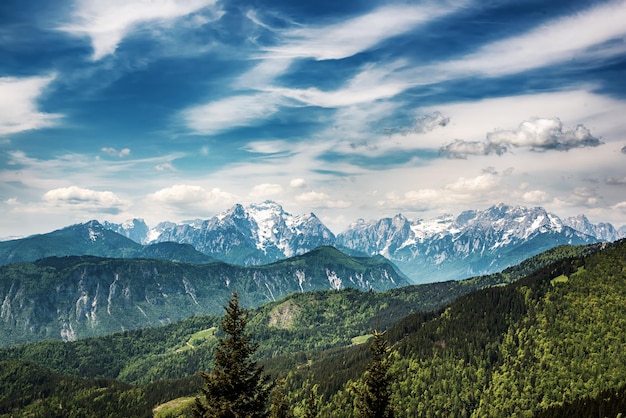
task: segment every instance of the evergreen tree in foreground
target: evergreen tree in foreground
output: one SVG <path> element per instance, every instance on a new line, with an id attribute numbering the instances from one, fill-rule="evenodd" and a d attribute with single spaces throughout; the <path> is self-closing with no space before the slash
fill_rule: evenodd
<path id="1" fill-rule="evenodd" d="M 393 408 L 390 403 L 391 393 L 391 376 L 389 372 L 391 362 L 388 356 L 389 348 L 383 332 L 374 331 L 373 337 L 369 347 L 372 353 L 372 359 L 363 377 L 363 385 L 357 391 L 357 397 L 356 401 L 357 409 L 357 416 L 360 418 L 394 418 Z"/>
<path id="2" fill-rule="evenodd" d="M 272 386 L 269 377 L 263 373 L 263 368 L 250 358 L 259 346 L 251 341 L 252 336 L 244 331 L 248 320 L 248 311 L 239 307 L 238 293 L 234 292 L 232 297 L 224 308 L 226 313 L 221 323 L 222 331 L 226 334 L 226 338 L 220 338 L 215 353 L 214 367 L 210 373 L 201 372 L 200 376 L 204 379 L 205 386 L 201 389 L 205 399 L 196 398 L 193 413 L 194 417 L 227 418 L 268 418 L 267 405 Z"/>

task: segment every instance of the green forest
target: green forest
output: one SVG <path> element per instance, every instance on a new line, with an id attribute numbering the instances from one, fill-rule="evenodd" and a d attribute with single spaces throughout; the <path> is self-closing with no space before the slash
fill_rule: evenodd
<path id="1" fill-rule="evenodd" d="M 239 363 L 247 365 L 250 394 L 244 399 L 255 399 L 255 409 L 235 416 L 307 417 L 617 417 L 626 413 L 626 240 L 610 244 L 581 247 L 559 247 L 497 274 L 461 281 L 412 286 L 381 292 L 369 292 L 351 289 L 294 294 L 251 310 L 243 309 L 240 329 L 245 355 Z M 199 316 L 157 328 L 147 328 L 69 342 L 50 340 L 0 349 L 0 416 L 67 417 L 184 417 L 203 412 L 197 405 L 205 399 L 224 400 L 209 390 L 216 371 L 230 372 L 223 358 L 234 330 L 224 326 L 231 315 L 227 308 L 223 316 Z"/>

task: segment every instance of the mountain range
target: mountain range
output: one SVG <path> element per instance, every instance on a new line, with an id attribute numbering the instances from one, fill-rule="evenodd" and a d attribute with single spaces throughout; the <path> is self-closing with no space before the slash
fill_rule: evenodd
<path id="1" fill-rule="evenodd" d="M 626 354 L 624 347 L 626 323 L 626 239 L 614 243 L 572 247 L 563 245 L 490 277 L 408 286 L 383 292 L 364 292 L 353 289 L 319 292 L 297 292 L 249 311 L 247 328 L 258 345 L 257 358 L 271 377 L 283 378 L 283 387 L 297 418 L 313 392 L 319 418 L 348 418 L 354 416 L 354 398 L 372 354 L 365 343 L 374 326 L 382 328 L 391 349 L 392 394 L 397 417 L 436 416 L 475 417 L 617 417 L 626 413 Z M 202 382 L 197 377 L 198 370 L 210 370 L 220 334 L 220 316 L 197 316 L 161 327 L 124 332 L 70 342 L 46 341 L 0 348 L 0 398 L 0 416 L 65 416 L 78 410 L 81 416 L 138 417 L 188 416 Z"/>
<path id="2" fill-rule="evenodd" d="M 550 248 L 563 244 L 577 245 L 616 240 L 626 236 L 626 226 L 618 229 L 607 223 L 592 224 L 584 215 L 562 219 L 540 207 L 531 208 L 499 204 L 484 210 L 467 210 L 456 216 L 446 214 L 429 220 L 408 218 L 401 214 L 377 220 L 357 220 L 336 236 L 315 214 L 292 215 L 276 202 L 266 201 L 245 207 L 239 204 L 211 218 L 179 222 L 163 222 L 150 229 L 142 219 L 134 219 L 121 223 L 91 221 L 44 234 L 0 242 L 0 264 L 29 261 L 51 256 L 82 255 L 121 258 L 152 258 L 195 263 L 204 263 L 216 260 L 244 266 L 261 265 L 303 254 L 321 246 L 333 246 L 350 255 L 363 256 L 381 255 L 395 263 L 414 284 L 464 278 L 496 272 Z"/>
<path id="3" fill-rule="evenodd" d="M 151 229 L 141 220 L 137 219 L 121 224 L 104 223 L 105 227 L 143 244 L 172 241 L 191 245 L 199 251 L 226 262 L 245 265 L 263 264 L 306 252 L 321 245 L 332 245 L 352 255 L 381 255 L 392 261 L 415 283 L 422 283 L 463 278 L 496 272 L 550 248 L 563 244 L 577 245 L 616 240 L 626 236 L 626 226 L 618 230 L 609 223 L 592 224 L 584 215 L 562 219 L 540 207 L 531 208 L 499 204 L 484 210 L 467 210 L 457 216 L 445 215 L 429 220 L 419 219 L 411 220 L 400 214 L 393 217 L 367 221 L 360 218 L 336 236 L 313 214 L 294 216 L 287 212 L 278 203 L 267 201 L 245 207 L 239 204 L 224 212 L 207 220 L 195 220 L 178 223 L 164 222 Z"/>
<path id="4" fill-rule="evenodd" d="M 409 283 L 390 262 L 382 257 L 357 258 L 348 256 L 332 247 L 320 247 L 306 254 L 267 265 L 243 267 L 219 262 L 196 264 L 138 258 L 128 259 L 85 256 L 51 257 L 28 263 L 14 263 L 0 267 L 0 346 L 50 338 L 70 340 L 132 329 L 157 326 L 201 314 L 218 314 L 233 291 L 240 291 L 242 301 L 249 307 L 278 299 L 294 292 L 351 288 L 380 291 L 405 286 Z"/>

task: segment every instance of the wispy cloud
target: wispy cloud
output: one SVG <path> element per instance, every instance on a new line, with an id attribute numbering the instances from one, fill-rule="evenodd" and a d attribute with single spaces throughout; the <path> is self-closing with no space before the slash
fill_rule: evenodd
<path id="1" fill-rule="evenodd" d="M 205 104 L 189 108 L 183 111 L 181 115 L 187 126 L 196 133 L 208 135 L 218 133 L 232 128 L 253 125 L 257 121 L 271 116 L 278 110 L 279 104 L 283 101 L 280 96 L 269 93 L 259 93 L 257 94 L 232 96 Z"/>
<path id="2" fill-rule="evenodd" d="M 516 130 L 499 130 L 487 134 L 486 142 L 457 140 L 440 148 L 440 154 L 449 158 L 465 158 L 469 155 L 488 155 L 493 153 L 500 155 L 512 148 L 526 148 L 532 151 L 545 151 L 549 150 L 566 151 L 574 148 L 595 147 L 603 144 L 598 138 L 592 135 L 588 128 L 580 124 L 572 129 L 565 128 L 559 118 L 535 118 L 521 123 Z"/>
<path id="3" fill-rule="evenodd" d="M 90 38 L 93 49 L 93 60 L 96 61 L 108 55 L 113 54 L 122 40 L 134 29 L 138 26 L 150 22 L 159 24 L 188 15 L 206 7 L 215 5 L 216 0 L 160 0 L 156 1 L 144 0 L 110 0 L 106 1 L 92 0 L 78 0 L 69 23 L 60 27 L 60 30 L 80 36 L 86 36 Z"/>
<path id="4" fill-rule="evenodd" d="M 129 156 L 131 152 L 132 151 L 128 148 L 124 148 L 120 150 L 110 147 L 104 147 L 100 150 L 104 153 L 110 156 L 115 157 L 123 158 Z"/>
<path id="5" fill-rule="evenodd" d="M 336 23 L 314 27 L 303 27 L 287 30 L 282 33 L 284 40 L 280 45 L 264 48 L 270 58 L 313 58 L 317 60 L 325 60 L 346 58 L 371 48 L 385 40 L 412 30 L 418 25 L 425 23 L 456 10 L 458 6 L 444 3 L 428 2 L 421 5 L 404 4 L 400 5 L 387 5 L 374 10 L 364 15 L 359 16 Z"/>
<path id="6" fill-rule="evenodd" d="M 263 23 L 254 13 L 248 13 L 247 17 L 257 24 L 276 33 L 280 39 L 275 46 L 262 47 L 261 62 L 251 70 L 244 73 L 233 84 L 234 89 L 253 89 L 255 93 L 240 94 L 189 108 L 182 113 L 186 126 L 199 134 L 212 134 L 237 127 L 254 125 L 256 121 L 272 116 L 283 106 L 317 106 L 329 108 L 343 107 L 363 103 L 370 103 L 377 100 L 395 96 L 407 88 L 407 83 L 387 80 L 387 76 L 399 67 L 406 65 L 405 61 L 397 61 L 390 65 L 378 66 L 368 64 L 343 87 L 334 91 L 325 91 L 313 86 L 306 88 L 290 88 L 276 84 L 276 79 L 288 70 L 296 58 L 313 58 L 317 60 L 329 60 L 346 58 L 367 50 L 386 40 L 414 29 L 418 26 L 456 10 L 462 2 L 447 4 L 429 2 L 420 6 L 404 5 L 387 5 L 360 16 L 334 23 L 311 26 L 301 26 L 285 30 L 276 30 Z"/>
<path id="7" fill-rule="evenodd" d="M 593 6 L 588 9 L 550 21 L 521 35 L 514 36 L 488 44 L 474 52 L 457 60 L 450 61 L 425 69 L 428 73 L 435 74 L 434 78 L 447 78 L 451 76 L 478 74 L 485 76 L 500 76 L 543 67 L 568 60 L 578 60 L 587 57 L 597 58 L 600 54 L 610 56 L 626 52 L 626 43 L 622 41 L 626 35 L 626 1 L 620 0 Z M 621 40 L 609 48 L 602 45 L 612 40 Z"/>
<path id="8" fill-rule="evenodd" d="M 44 93 L 45 90 L 55 78 L 55 76 L 44 76 L 42 77 L 28 77 L 24 78 L 8 77 L 0 77 L 0 136 L 18 133 L 25 131 L 50 127 L 56 125 L 63 116 L 59 114 L 47 113 L 39 111 L 37 102 Z"/>

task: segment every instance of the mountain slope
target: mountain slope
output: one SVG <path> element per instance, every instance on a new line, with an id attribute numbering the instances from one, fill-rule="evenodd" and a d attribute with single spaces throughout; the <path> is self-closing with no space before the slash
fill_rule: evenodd
<path id="1" fill-rule="evenodd" d="M 601 241 L 605 234 L 600 237 L 589 235 L 564 224 L 558 217 L 539 208 L 514 207 L 500 204 L 483 211 L 465 211 L 455 218 L 451 216 L 443 216 L 430 221 L 411 221 L 401 215 L 370 222 L 360 220 L 352 224 L 348 229 L 337 236 L 337 243 L 340 248 L 347 248 L 370 255 L 381 254 L 393 261 L 416 283 L 453 279 L 458 279 L 498 271 L 548 249 L 562 244 L 579 245 Z M 594 228 L 587 228 L 588 233 Z"/>
<path id="2" fill-rule="evenodd" d="M 275 202 L 267 201 L 260 204 L 252 204 L 245 208 L 240 204 L 206 221 L 188 222 L 176 225 L 161 225 L 157 227 L 158 231 L 152 235 L 156 236 L 153 242 L 171 241 L 190 244 L 200 251 L 223 261 L 244 265 L 258 265 L 302 254 L 320 246 L 334 244 L 335 238 L 332 232 L 313 214 L 294 216 L 284 211 L 282 207 Z"/>
<path id="3" fill-rule="evenodd" d="M 387 328 L 414 312 L 427 312 L 446 306 L 459 297 L 479 289 L 516 281 L 535 270 L 567 257 L 575 257 L 600 251 L 602 246 L 597 245 L 588 247 L 563 247 L 549 251 L 497 274 L 460 281 L 449 281 L 397 288 L 381 292 L 365 292 L 350 288 L 339 291 L 296 292 L 278 301 L 265 304 L 250 312 L 250 330 L 259 344 L 258 358 L 273 359 L 269 369 L 285 370 L 296 366 L 303 360 L 289 356 L 305 354 L 310 359 L 316 358 L 314 351 L 349 346 L 353 338 L 367 334 L 375 327 Z M 219 324 L 219 316 L 196 316 L 180 322 L 156 328 L 131 331 L 71 342 L 49 341 L 11 347 L 0 351 L 0 359 L 17 359 L 33 361 L 51 368 L 59 373 L 95 378 L 114 378 L 137 384 L 168 378 L 183 378 L 210 367 L 215 339 L 213 331 Z M 297 264 L 317 258 L 314 254 L 308 254 L 289 261 Z M 322 253 L 335 252 L 330 248 L 319 248 Z"/>
<path id="4" fill-rule="evenodd" d="M 242 302 L 251 307 L 277 299 L 294 292 L 351 287 L 366 290 L 384 290 L 409 284 L 385 259 L 355 258 L 348 257 L 331 247 L 317 249 L 311 253 L 265 266 L 251 267 L 240 267 L 223 263 L 199 265 L 147 259 L 108 259 L 86 256 L 78 257 L 48 258 L 32 263 L 13 264 L 0 267 L 0 340 L 5 345 L 47 338 L 59 338 L 71 340 L 123 330 L 161 325 L 195 315 L 221 313 L 221 308 L 234 289 L 240 291 Z"/>
<path id="5" fill-rule="evenodd" d="M 548 249 L 562 244 L 579 245 L 603 241 L 613 241 L 626 235 L 607 223 L 593 224 L 583 215 L 563 220 L 542 208 L 530 208 L 499 204 L 482 211 L 468 210 L 456 216 L 445 215 L 429 220 L 417 219 L 411 220 L 400 214 L 393 217 L 370 221 L 358 220 L 336 236 L 313 214 L 294 216 L 288 213 L 278 203 L 268 201 L 247 206 L 238 205 L 210 219 L 184 222 L 179 224 L 163 223 L 147 232 L 142 220 L 130 221 L 110 228 L 134 237 L 140 242 L 156 242 L 171 241 L 190 244 L 200 251 L 227 262 L 243 265 L 263 264 L 306 252 L 321 245 L 333 245 L 353 255 L 382 255 L 392 261 L 415 283 L 421 283 L 464 278 L 496 272 Z"/>
<path id="6" fill-rule="evenodd" d="M 626 294 L 626 241 L 622 240 L 594 254 L 557 261 L 508 286 L 488 288 L 461 297 L 434 317 L 415 314 L 409 316 L 387 331 L 387 336 L 397 354 L 394 366 L 394 401 L 398 417 L 429 416 L 490 417 L 533 416 L 549 409 L 554 411 L 565 402 L 570 406 L 579 399 L 622 391 L 626 376 Z M 360 375 L 367 358 L 366 349 L 356 347 L 325 356 L 309 371 L 329 396 L 335 391 L 331 388 L 343 387 L 322 410 L 321 417 L 349 417 L 351 412 L 344 407 L 349 404 L 355 383 L 344 383 L 349 379 Z M 607 416 L 599 409 L 594 416 Z"/>
<path id="7" fill-rule="evenodd" d="M 121 258 L 150 258 L 197 263 L 205 263 L 213 261 L 212 258 L 195 250 L 192 246 L 175 243 L 164 243 L 144 246 L 109 229 L 111 225 L 105 226 L 93 220 L 82 224 L 77 224 L 46 234 L 37 235 L 15 240 L 0 242 L 0 265 L 13 263 L 34 261 L 48 257 L 91 255 L 102 257 Z"/>

